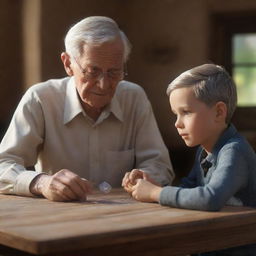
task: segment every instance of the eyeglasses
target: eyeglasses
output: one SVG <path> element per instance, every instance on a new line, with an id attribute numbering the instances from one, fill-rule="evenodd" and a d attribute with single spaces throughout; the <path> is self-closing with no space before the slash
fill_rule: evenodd
<path id="1" fill-rule="evenodd" d="M 110 79 L 114 80 L 115 81 L 119 81 L 123 79 L 127 74 L 127 72 L 122 69 L 118 70 L 111 70 L 104 72 L 100 69 L 96 67 L 88 68 L 82 68 L 81 66 L 76 59 L 75 57 L 74 59 L 75 61 L 78 66 L 83 74 L 85 80 L 101 80 L 105 75 Z"/>

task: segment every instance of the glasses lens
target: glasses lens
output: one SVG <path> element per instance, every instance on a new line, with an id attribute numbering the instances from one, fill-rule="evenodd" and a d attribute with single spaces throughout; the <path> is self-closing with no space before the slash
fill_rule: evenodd
<path id="1" fill-rule="evenodd" d="M 93 69 L 87 68 L 82 68 L 78 61 L 75 58 L 75 60 L 77 64 L 81 70 L 83 74 L 85 79 L 88 80 L 98 80 L 102 79 L 105 75 L 110 79 L 115 80 L 122 80 L 127 73 L 122 70 L 112 70 L 105 72 L 104 72 L 100 69 L 96 67 L 92 68 Z"/>
<path id="2" fill-rule="evenodd" d="M 99 80 L 103 78 L 104 76 L 108 76 L 106 77 L 113 80 L 121 80 L 123 78 L 124 74 L 124 72 L 122 71 L 110 71 L 104 72 L 99 70 L 97 71 L 88 71 L 84 70 L 84 75 L 85 79 L 95 79 Z"/>

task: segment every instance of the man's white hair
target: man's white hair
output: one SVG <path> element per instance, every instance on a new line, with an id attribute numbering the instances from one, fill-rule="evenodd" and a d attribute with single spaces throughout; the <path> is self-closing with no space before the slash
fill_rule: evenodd
<path id="1" fill-rule="evenodd" d="M 84 44 L 90 44 L 99 45 L 105 42 L 112 41 L 120 37 L 124 44 L 124 62 L 127 62 L 131 49 L 131 45 L 129 41 L 124 32 L 120 30 L 116 22 L 110 18 L 102 16 L 92 16 L 84 19 L 72 26 L 66 35 L 65 40 L 65 44 L 66 52 L 72 57 L 79 58 L 83 53 L 83 48 Z"/>

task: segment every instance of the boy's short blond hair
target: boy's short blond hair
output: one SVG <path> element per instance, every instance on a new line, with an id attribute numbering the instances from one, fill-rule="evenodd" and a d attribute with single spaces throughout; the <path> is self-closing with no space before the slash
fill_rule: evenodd
<path id="1" fill-rule="evenodd" d="M 171 92 L 177 88 L 188 87 L 193 87 L 194 93 L 196 98 L 209 106 L 212 106 L 218 102 L 221 101 L 225 103 L 227 107 L 227 112 L 226 123 L 230 123 L 237 104 L 237 95 L 236 86 L 233 80 L 228 73 L 224 68 L 218 65 L 212 64 L 205 64 L 193 68 L 184 72 L 171 82 L 168 86 L 167 91 L 167 95 L 170 96 Z"/>

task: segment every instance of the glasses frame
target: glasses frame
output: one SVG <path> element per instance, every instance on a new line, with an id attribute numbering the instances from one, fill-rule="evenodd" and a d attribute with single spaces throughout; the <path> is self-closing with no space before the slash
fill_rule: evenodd
<path id="1" fill-rule="evenodd" d="M 128 74 L 126 65 L 124 65 L 124 69 L 122 71 L 120 75 L 120 77 L 116 78 L 115 77 L 111 77 L 111 71 L 105 71 L 105 72 L 100 69 L 99 70 L 100 73 L 97 75 L 96 76 L 91 74 L 86 70 L 87 69 L 82 67 L 75 57 L 73 57 L 73 58 L 81 71 L 83 73 L 84 79 L 89 80 L 101 80 L 105 75 L 106 73 L 107 78 L 112 80 L 115 81 L 120 81 L 124 79 Z"/>

